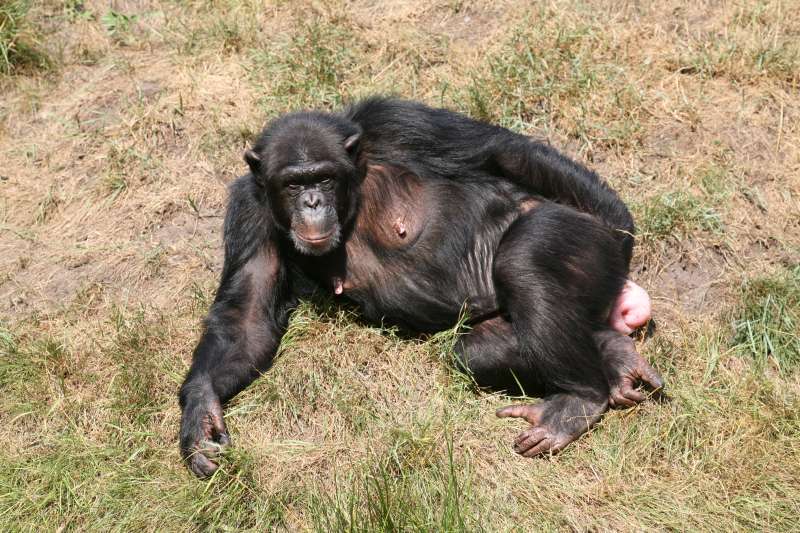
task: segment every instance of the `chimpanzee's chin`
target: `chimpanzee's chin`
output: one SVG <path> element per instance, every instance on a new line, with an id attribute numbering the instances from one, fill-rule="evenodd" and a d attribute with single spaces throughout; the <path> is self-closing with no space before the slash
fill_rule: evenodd
<path id="1" fill-rule="evenodd" d="M 340 230 L 336 228 L 331 235 L 323 239 L 308 239 L 292 231 L 292 239 L 296 249 L 301 253 L 306 255 L 317 256 L 325 255 L 333 250 L 338 246 L 340 239 Z"/>

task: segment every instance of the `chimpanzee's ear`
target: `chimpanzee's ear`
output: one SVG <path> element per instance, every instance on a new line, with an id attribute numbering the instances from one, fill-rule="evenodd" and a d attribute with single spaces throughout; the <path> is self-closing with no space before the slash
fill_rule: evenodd
<path id="1" fill-rule="evenodd" d="M 358 147 L 361 136 L 361 130 L 351 135 L 345 139 L 344 143 L 344 147 L 347 152 L 352 156 L 356 151 Z"/>
<path id="2" fill-rule="evenodd" d="M 244 152 L 244 159 L 250 168 L 253 175 L 258 175 L 261 168 L 262 164 L 261 156 L 253 150 L 249 149 Z"/>

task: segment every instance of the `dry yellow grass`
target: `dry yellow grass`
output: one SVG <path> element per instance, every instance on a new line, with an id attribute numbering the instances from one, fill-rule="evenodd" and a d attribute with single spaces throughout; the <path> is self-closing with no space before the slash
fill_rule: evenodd
<path id="1" fill-rule="evenodd" d="M 236 529 L 337 530 L 793 530 L 800 519 L 800 339 L 800 14 L 791 1 L 637 2 L 598 0 L 535 3 L 516 1 L 265 2 L 253 1 L 45 1 L 31 7 L 26 31 L 51 61 L 19 68 L 0 78 L 0 405 L 0 521 L 11 530 L 157 530 Z M 299 107 L 330 108 L 372 93 L 390 93 L 449 107 L 546 139 L 599 171 L 631 203 L 640 231 L 633 276 L 653 296 L 658 333 L 639 347 L 666 377 L 673 401 L 610 414 L 596 429 L 556 459 L 521 461 L 509 449 L 518 428 L 492 414 L 510 399 L 474 391 L 448 364 L 450 336 L 412 340 L 362 323 L 347 310 L 300 308 L 277 365 L 229 407 L 228 420 L 236 446 L 214 480 L 196 482 L 180 463 L 176 441 L 179 413 L 175 397 L 221 268 L 220 230 L 227 183 L 243 171 L 242 150 L 267 119 Z"/>

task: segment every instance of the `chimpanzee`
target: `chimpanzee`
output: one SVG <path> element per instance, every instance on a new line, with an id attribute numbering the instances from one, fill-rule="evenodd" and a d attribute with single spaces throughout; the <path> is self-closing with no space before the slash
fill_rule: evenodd
<path id="1" fill-rule="evenodd" d="M 244 156 L 251 172 L 232 183 L 224 228 L 225 256 L 220 285 L 179 397 L 182 410 L 180 451 L 196 476 L 207 476 L 216 470 L 215 451 L 230 442 L 223 419 L 223 405 L 270 367 L 297 298 L 317 289 L 354 302 L 368 320 L 384 320 L 417 332 L 433 332 L 454 326 L 465 309 L 470 329 L 457 342 L 458 361 L 479 386 L 544 396 L 539 404 L 511 406 L 497 411 L 499 417 L 522 417 L 533 425 L 516 439 L 514 450 L 526 457 L 559 451 L 586 431 L 610 406 L 629 406 L 646 398 L 637 385 L 659 390 L 663 380 L 636 351 L 632 339 L 624 334 L 649 319 L 649 300 L 642 289 L 626 280 L 632 253 L 634 225 L 630 213 L 618 196 L 595 174 L 549 147 L 522 135 L 446 110 L 404 100 L 374 97 L 355 104 L 340 113 L 296 112 L 271 121 Z"/>

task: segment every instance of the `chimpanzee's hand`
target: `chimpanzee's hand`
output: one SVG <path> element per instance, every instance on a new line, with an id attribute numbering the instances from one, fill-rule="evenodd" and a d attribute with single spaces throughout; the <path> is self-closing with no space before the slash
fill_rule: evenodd
<path id="1" fill-rule="evenodd" d="M 181 422 L 180 441 L 181 454 L 192 472 L 199 477 L 204 478 L 213 474 L 219 466 L 210 459 L 217 457 L 224 446 L 230 445 L 230 439 L 223 418 L 222 407 L 217 397 L 206 393 L 206 395 L 189 397 L 183 409 Z"/>

